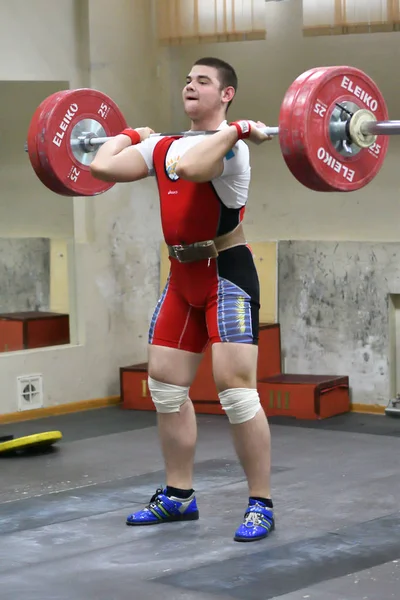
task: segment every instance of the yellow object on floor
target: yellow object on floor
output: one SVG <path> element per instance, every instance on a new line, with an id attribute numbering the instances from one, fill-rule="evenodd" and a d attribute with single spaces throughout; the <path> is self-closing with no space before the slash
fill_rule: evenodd
<path id="1" fill-rule="evenodd" d="M 7 440 L 2 442 L 0 437 L 0 454 L 7 454 L 5 455 L 20 453 L 45 451 L 46 450 L 62 438 L 62 433 L 59 431 L 50 431 L 17 438 L 14 439 L 13 436 L 7 436 L 3 439 Z"/>

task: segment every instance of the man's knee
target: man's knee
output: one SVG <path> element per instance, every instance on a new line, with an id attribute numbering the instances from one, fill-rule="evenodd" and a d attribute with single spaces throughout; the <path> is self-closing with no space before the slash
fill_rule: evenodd
<path id="1" fill-rule="evenodd" d="M 231 424 L 239 424 L 250 420 L 257 414 L 261 407 L 259 396 L 257 389 L 239 388 L 232 388 L 219 393 L 219 397 L 222 407 L 225 411 Z"/>
<path id="2" fill-rule="evenodd" d="M 148 376 L 148 387 L 157 412 L 162 413 L 180 413 L 180 407 L 185 403 L 188 398 L 189 387 L 179 386 L 160 382 Z"/>

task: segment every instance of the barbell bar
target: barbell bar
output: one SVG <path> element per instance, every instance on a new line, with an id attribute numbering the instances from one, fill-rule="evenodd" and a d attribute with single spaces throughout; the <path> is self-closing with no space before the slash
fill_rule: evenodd
<path id="1" fill-rule="evenodd" d="M 364 135 L 400 135 L 400 121 L 390 120 L 384 121 L 369 121 L 362 124 L 360 128 L 360 132 Z"/>
<path id="2" fill-rule="evenodd" d="M 77 138 L 71 139 L 71 148 L 78 148 L 84 152 L 88 153 L 97 151 L 98 147 L 111 140 L 115 136 L 109 137 L 97 137 L 92 135 L 88 132 L 83 132 L 83 134 Z M 149 138 L 160 137 L 192 137 L 216 134 L 220 130 L 186 130 L 188 131 L 174 132 L 156 133 L 150 134 Z M 278 135 L 279 127 L 268 127 L 264 128 L 259 128 L 267 135 L 273 136 Z"/>
<path id="3" fill-rule="evenodd" d="M 359 131 L 363 136 L 378 135 L 400 135 L 400 121 L 368 121 L 361 124 Z M 106 137 L 97 137 L 87 132 L 86 134 L 70 140 L 71 147 L 74 148 L 80 147 L 86 153 L 97 151 L 98 147 L 113 139 L 116 136 Z M 193 137 L 201 135 L 211 135 L 216 133 L 221 130 L 186 130 L 188 131 L 156 133 L 150 134 L 149 138 L 160 137 Z M 332 136 L 336 130 L 337 138 L 345 140 L 347 136 L 346 129 L 346 123 L 341 123 L 336 129 L 332 125 L 330 129 Z M 279 135 L 279 126 L 271 127 L 259 128 L 265 135 L 274 137 Z M 352 140 L 357 146 L 360 141 L 356 138 Z M 26 141 L 24 148 L 28 153 L 28 145 Z"/>
<path id="4" fill-rule="evenodd" d="M 116 136 L 106 137 L 97 137 L 89 132 L 84 132 L 79 136 L 70 140 L 70 144 L 72 148 L 80 148 L 87 153 L 96 151 L 98 147 L 113 139 Z M 149 138 L 160 137 L 193 137 L 203 135 L 211 135 L 216 133 L 221 130 L 188 130 L 186 131 L 174 132 L 154 133 L 150 134 Z M 279 133 L 279 127 L 267 127 L 265 128 L 260 128 L 267 136 L 277 136 Z M 28 145 L 26 141 L 24 149 L 27 153 L 28 150 Z"/>
<path id="5" fill-rule="evenodd" d="M 379 173 L 388 149 L 388 136 L 400 134 L 400 121 L 390 121 L 385 101 L 377 86 L 369 76 L 353 66 L 315 67 L 300 75 L 287 90 L 280 108 L 278 126 L 262 129 L 268 136 L 278 136 L 282 155 L 290 171 L 300 183 L 315 191 L 332 191 L 347 192 L 361 189 Z M 98 148 L 127 127 L 125 119 L 118 107 L 111 99 L 100 91 L 85 88 L 76 90 L 62 90 L 43 100 L 32 117 L 25 146 L 35 173 L 47 187 L 58 194 L 70 196 L 91 196 L 107 191 L 115 183 L 99 181 L 91 175 L 90 165 Z M 219 130 L 209 131 L 187 131 L 151 134 L 151 137 L 188 137 L 213 134 Z"/>

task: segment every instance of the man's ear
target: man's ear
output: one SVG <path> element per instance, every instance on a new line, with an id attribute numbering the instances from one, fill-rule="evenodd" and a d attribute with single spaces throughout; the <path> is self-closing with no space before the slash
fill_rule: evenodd
<path id="1" fill-rule="evenodd" d="M 235 91 L 234 87 L 230 86 L 226 87 L 223 92 L 223 97 L 222 97 L 224 102 L 228 103 L 232 101 L 235 95 Z"/>

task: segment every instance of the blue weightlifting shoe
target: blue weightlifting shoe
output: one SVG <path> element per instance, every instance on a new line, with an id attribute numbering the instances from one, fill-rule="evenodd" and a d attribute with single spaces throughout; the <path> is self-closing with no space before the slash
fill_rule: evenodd
<path id="1" fill-rule="evenodd" d="M 194 493 L 186 500 L 182 500 L 172 496 L 170 497 L 165 494 L 166 490 L 159 488 L 152 497 L 149 504 L 142 510 L 131 514 L 127 517 L 126 524 L 132 526 L 153 525 L 167 522 L 196 520 L 199 519 L 199 513 Z"/>
<path id="2" fill-rule="evenodd" d="M 274 530 L 275 526 L 274 515 L 273 510 L 267 507 L 263 504 L 250 498 L 250 502 L 244 516 L 244 520 L 235 533 L 234 540 L 240 542 L 248 542 L 260 540 L 268 536 L 270 532 Z"/>

